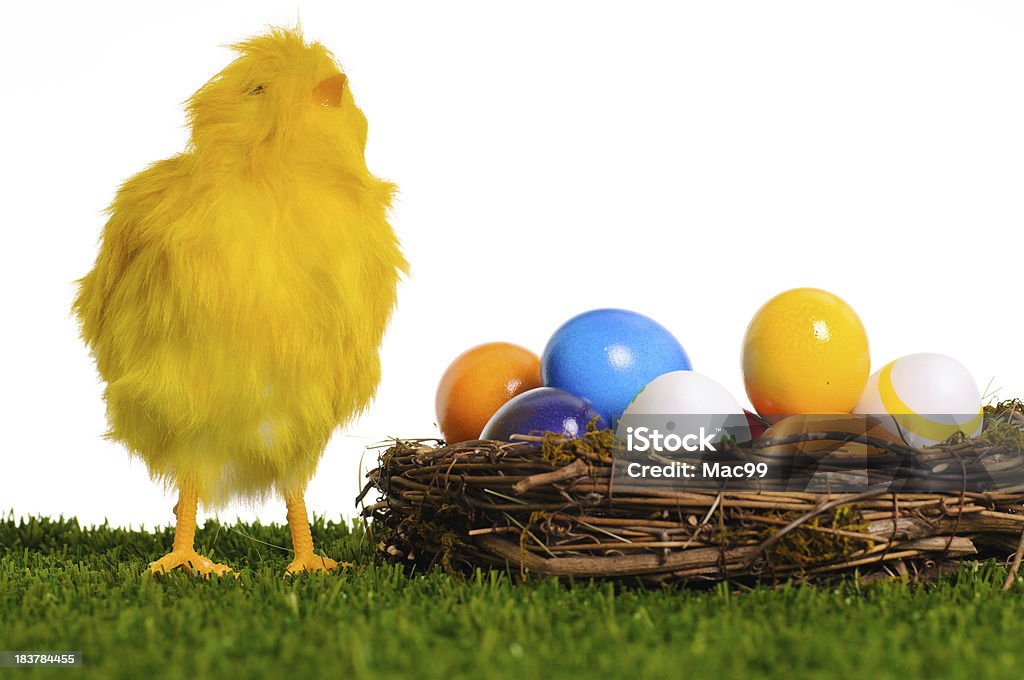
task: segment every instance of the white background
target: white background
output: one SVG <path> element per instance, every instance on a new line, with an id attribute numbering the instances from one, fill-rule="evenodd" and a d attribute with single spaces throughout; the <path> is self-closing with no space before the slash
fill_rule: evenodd
<path id="1" fill-rule="evenodd" d="M 874 367 L 906 353 L 935 350 L 960 358 L 991 393 L 1024 395 L 1021 259 L 1024 252 L 1024 5 L 1013 2 L 888 2 L 514 3 L 221 4 L 177 2 L 156 10 L 144 4 L 4 3 L 1 13 L 2 253 L 0 512 L 77 515 L 84 523 L 167 524 L 174 498 L 149 481 L 143 465 L 100 438 L 105 426 L 100 384 L 68 311 L 75 281 L 92 267 L 105 208 L 118 184 L 146 164 L 180 151 L 186 138 L 181 103 L 232 57 L 221 45 L 300 16 L 306 33 L 334 50 L 370 123 L 369 166 L 402 188 L 393 221 L 413 268 L 384 348 L 384 380 L 371 413 L 334 438 L 309 491 L 308 506 L 319 514 L 352 516 L 363 447 L 387 436 L 432 436 L 435 382 L 454 355 L 480 341 L 507 339 L 541 351 L 549 333 L 572 314 L 597 306 L 622 306 L 650 314 L 676 332 L 699 369 L 744 398 L 738 357 L 744 328 L 757 307 L 777 292 L 802 284 L 830 289 L 855 306 L 868 329 Z M 221 517 L 283 521 L 280 502 L 257 507 L 232 506 Z"/>

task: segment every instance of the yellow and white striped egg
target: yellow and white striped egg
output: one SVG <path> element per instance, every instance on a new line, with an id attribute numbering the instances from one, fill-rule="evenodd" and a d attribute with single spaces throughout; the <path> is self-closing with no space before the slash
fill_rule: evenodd
<path id="1" fill-rule="evenodd" d="M 861 397 L 853 410 L 854 414 L 886 416 L 880 419 L 888 429 L 912 446 L 922 447 L 941 443 L 960 431 L 972 438 L 980 433 L 983 419 L 981 395 L 976 383 L 967 368 L 953 358 L 940 354 L 922 353 L 905 356 L 891 362 L 870 376 Z"/>

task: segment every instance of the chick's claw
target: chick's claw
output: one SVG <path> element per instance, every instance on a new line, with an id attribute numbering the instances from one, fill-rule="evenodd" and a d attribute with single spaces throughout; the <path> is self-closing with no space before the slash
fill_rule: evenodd
<path id="1" fill-rule="evenodd" d="M 343 569 L 352 565 L 344 562 L 340 564 L 336 561 L 327 557 L 311 554 L 305 555 L 297 555 L 287 568 L 286 575 L 292 575 L 305 572 L 311 573 L 316 572 L 329 572 L 336 571 L 340 565 Z"/>
<path id="2" fill-rule="evenodd" d="M 178 568 L 183 569 L 186 573 L 203 576 L 207 578 L 212 574 L 218 576 L 232 575 L 237 578 L 238 574 L 225 564 L 216 563 L 194 551 L 176 550 L 149 564 L 149 572 L 155 574 L 163 574 Z"/>

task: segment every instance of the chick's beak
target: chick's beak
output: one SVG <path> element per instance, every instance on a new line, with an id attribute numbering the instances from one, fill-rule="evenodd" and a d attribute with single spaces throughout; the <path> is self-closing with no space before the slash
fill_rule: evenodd
<path id="1" fill-rule="evenodd" d="M 336 107 L 340 105 L 343 91 L 347 81 L 345 74 L 339 74 L 334 76 L 327 78 L 317 84 L 313 90 L 312 97 L 314 103 L 324 106 Z"/>

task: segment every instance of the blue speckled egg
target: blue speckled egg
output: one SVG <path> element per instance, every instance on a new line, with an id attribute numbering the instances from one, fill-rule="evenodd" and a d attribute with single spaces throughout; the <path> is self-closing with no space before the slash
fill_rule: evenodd
<path id="1" fill-rule="evenodd" d="M 561 326 L 549 340 L 541 358 L 542 377 L 546 386 L 558 388 L 585 399 L 612 425 L 625 410 L 632 398 L 652 380 L 668 372 L 692 369 L 688 355 L 675 337 L 659 323 L 641 314 L 621 309 L 597 309 L 576 316 Z"/>
<path id="2" fill-rule="evenodd" d="M 513 434 L 529 434 L 534 431 L 563 433 L 575 437 L 586 431 L 587 424 L 594 418 L 598 417 L 597 428 L 607 428 L 607 423 L 591 405 L 582 399 L 559 389 L 548 387 L 541 387 L 529 390 L 509 400 L 494 414 L 483 429 L 481 439 L 508 441 Z"/>

